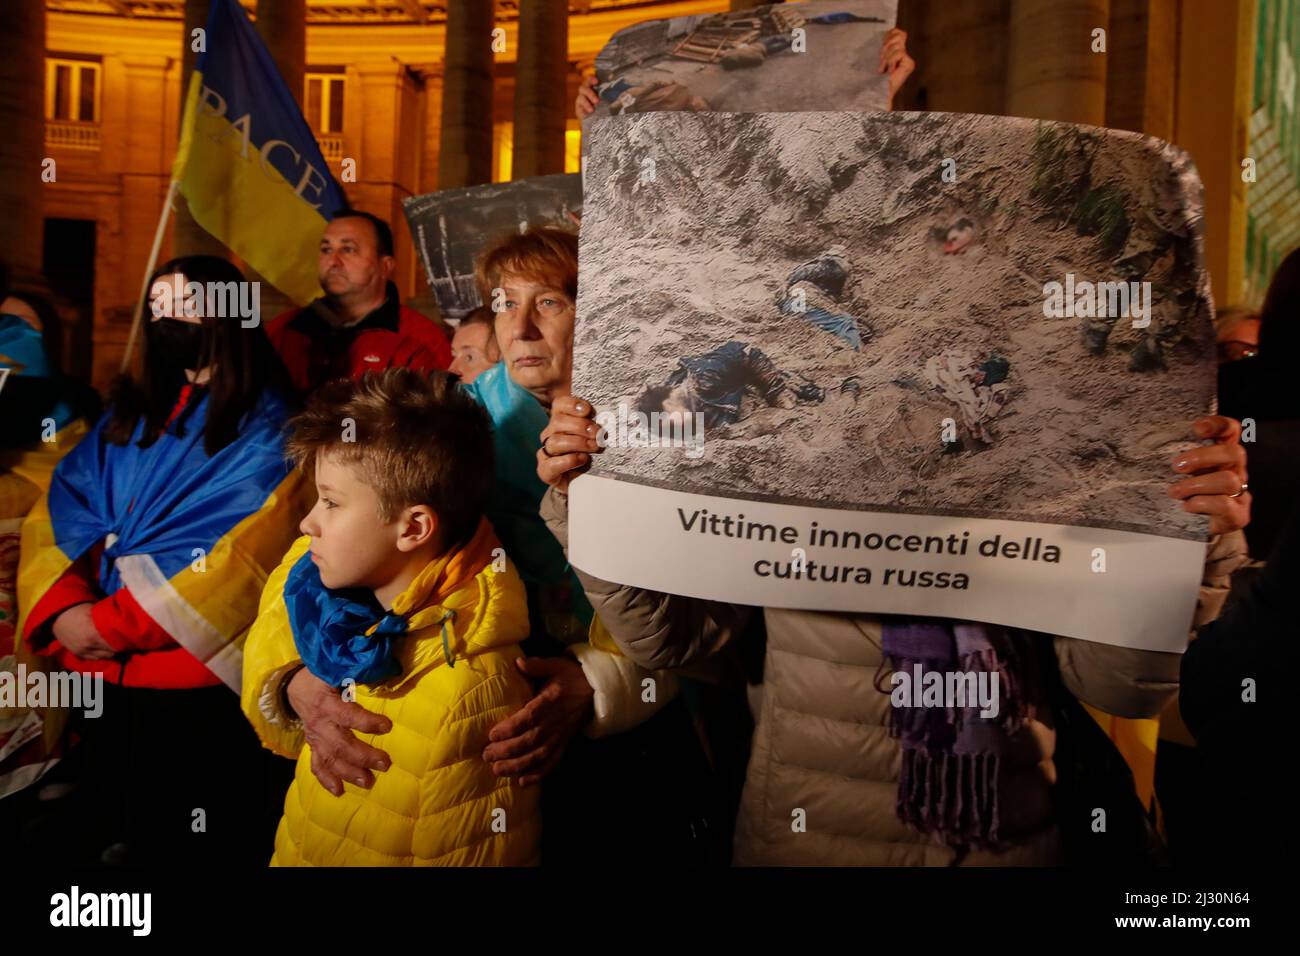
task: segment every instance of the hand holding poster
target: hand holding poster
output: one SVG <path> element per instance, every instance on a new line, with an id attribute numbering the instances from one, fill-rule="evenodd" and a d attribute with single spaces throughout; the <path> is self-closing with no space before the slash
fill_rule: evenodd
<path id="1" fill-rule="evenodd" d="M 765 606 L 913 614 L 985 621 L 1134 647 L 1180 651 L 1192 616 L 1204 555 L 1205 521 L 1168 497 L 1171 460 L 1188 445 L 1192 420 L 1211 408 L 1214 386 L 1208 279 L 1201 262 L 1199 179 L 1181 150 L 1137 134 L 1009 118 L 931 114 L 658 114 L 590 122 L 573 392 L 594 402 L 608 448 L 570 488 L 570 558 L 596 577 L 666 592 Z M 609 536 L 609 515 L 619 515 L 620 535 Z"/>

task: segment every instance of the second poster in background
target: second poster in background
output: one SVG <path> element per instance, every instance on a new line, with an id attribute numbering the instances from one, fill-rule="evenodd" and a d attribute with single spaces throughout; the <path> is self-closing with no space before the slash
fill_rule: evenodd
<path id="1" fill-rule="evenodd" d="M 524 231 L 530 225 L 548 225 L 576 229 L 581 214 L 582 186 L 579 174 L 559 174 L 436 192 L 404 199 L 403 209 L 441 315 L 456 323 L 483 304 L 473 276 L 478 256 L 505 236 Z"/>
<path id="2" fill-rule="evenodd" d="M 599 104 L 595 115 L 626 115 L 656 111 L 723 111 L 728 112 L 830 110 L 876 111 L 889 109 L 888 79 L 878 71 L 883 37 L 895 24 L 897 0 L 806 0 L 796 3 L 777 3 L 734 12 L 650 20 L 617 32 L 603 48 L 595 63 Z"/>

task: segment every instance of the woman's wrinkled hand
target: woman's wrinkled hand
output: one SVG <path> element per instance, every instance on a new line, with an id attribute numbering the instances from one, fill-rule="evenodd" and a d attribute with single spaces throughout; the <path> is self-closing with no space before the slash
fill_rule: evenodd
<path id="1" fill-rule="evenodd" d="M 302 667 L 290 680 L 285 692 L 289 705 L 303 722 L 307 742 L 311 749 L 311 770 L 323 787 L 336 797 L 343 795 L 345 780 L 367 790 L 375 784 L 372 770 L 386 771 L 392 762 L 385 752 L 360 741 L 353 731 L 383 735 L 393 728 L 388 717 L 367 710 L 354 702 L 344 700 L 342 693 Z"/>
<path id="2" fill-rule="evenodd" d="M 1241 431 L 1239 421 L 1223 416 L 1206 416 L 1193 421 L 1192 432 L 1197 439 L 1214 439 L 1214 444 L 1193 449 L 1178 456 L 1172 466 L 1175 471 L 1188 476 L 1172 484 L 1167 491 L 1171 497 L 1181 500 L 1185 511 L 1210 516 L 1210 534 L 1219 535 L 1242 529 L 1249 523 L 1251 498 L 1247 488 L 1246 454 L 1240 442 Z"/>
<path id="3" fill-rule="evenodd" d="M 594 421 L 594 411 L 590 402 L 574 396 L 561 396 L 553 401 L 550 422 L 541 435 L 542 444 L 537 453 L 538 475 L 543 482 L 565 493 L 574 475 L 591 464 L 591 455 L 603 451 L 598 440 L 600 428 Z"/>
<path id="4" fill-rule="evenodd" d="M 518 658 L 516 666 L 528 678 L 545 681 L 540 690 L 524 707 L 492 728 L 483 756 L 497 776 L 517 776 L 520 786 L 528 786 L 541 780 L 556 766 L 572 739 L 594 716 L 594 693 L 580 664 L 568 657 L 552 658 Z"/>

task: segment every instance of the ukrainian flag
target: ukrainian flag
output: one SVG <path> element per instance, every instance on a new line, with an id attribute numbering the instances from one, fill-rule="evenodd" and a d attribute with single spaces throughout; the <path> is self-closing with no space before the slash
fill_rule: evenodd
<path id="1" fill-rule="evenodd" d="M 213 0 L 204 37 L 204 46 L 189 84 L 173 176 L 196 221 L 296 303 L 304 305 L 321 295 L 314 249 L 325 223 L 347 205 L 345 195 L 330 174 L 313 135 L 294 98 L 237 0 Z"/>
<path id="2" fill-rule="evenodd" d="M 188 424 L 172 423 L 164 436 L 146 448 L 138 447 L 146 426 L 140 420 L 130 441 L 120 446 L 103 437 L 111 413 L 57 465 L 47 493 L 33 507 L 22 525 L 18 579 L 19 635 L 23 633 L 29 613 L 72 564 L 102 541 L 105 545 L 98 569 L 99 589 L 110 596 L 125 586 L 139 605 L 182 646 L 237 693 L 240 686 L 243 642 L 255 616 L 264 581 L 298 535 L 297 524 L 310 507 L 314 492 L 302 469 L 292 467 L 283 456 L 283 434 L 288 410 L 282 399 L 267 388 L 242 422 L 238 438 L 211 457 L 206 451 L 204 432 L 210 396 L 204 394 L 187 412 Z"/>

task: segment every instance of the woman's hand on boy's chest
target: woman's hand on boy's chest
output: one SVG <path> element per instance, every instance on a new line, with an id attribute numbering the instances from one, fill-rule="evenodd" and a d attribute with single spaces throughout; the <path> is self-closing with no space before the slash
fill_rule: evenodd
<path id="1" fill-rule="evenodd" d="M 311 749 L 311 772 L 326 790 L 337 797 L 343 794 L 345 780 L 366 790 L 374 785 L 373 771 L 386 771 L 393 763 L 387 753 L 358 739 L 357 734 L 386 734 L 392 729 L 392 722 L 385 716 L 361 706 L 344 693 L 302 668 L 294 675 L 286 689 L 287 702 L 302 721 L 307 743 Z"/>
<path id="2" fill-rule="evenodd" d="M 517 776 L 520 786 L 528 786 L 541 780 L 556 766 L 571 740 L 594 717 L 594 692 L 580 664 L 567 657 L 550 658 L 519 658 L 517 668 L 535 682 L 544 681 L 540 689 L 522 709 L 494 726 L 490 733 L 490 743 L 482 754 L 496 776 Z"/>

